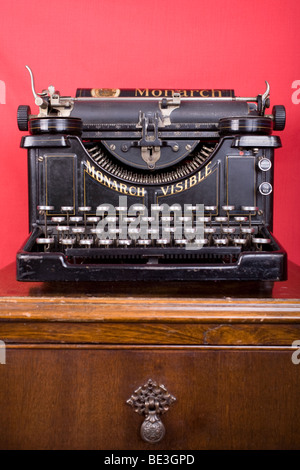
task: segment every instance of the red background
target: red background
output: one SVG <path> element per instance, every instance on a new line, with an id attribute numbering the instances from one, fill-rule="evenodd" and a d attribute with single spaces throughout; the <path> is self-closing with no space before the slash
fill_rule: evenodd
<path id="1" fill-rule="evenodd" d="M 300 39 L 300 0 L 251 0 L 214 0 L 210 1 L 190 0 L 86 0 L 30 0 L 11 0 L 0 4 L 0 79 L 6 84 L 6 104 L 0 104 L 0 267 L 14 261 L 16 252 L 28 235 L 27 182 L 27 152 L 19 147 L 22 134 L 17 128 L 16 113 L 19 104 L 30 104 L 33 114 L 37 111 L 31 91 L 29 75 L 24 65 L 29 65 L 34 72 L 36 89 L 40 91 L 52 84 L 64 95 L 74 96 L 77 87 L 120 88 L 124 87 L 175 88 L 233 88 L 237 96 L 254 96 L 265 91 L 265 80 L 269 81 L 271 88 L 271 107 L 275 104 L 285 104 L 287 111 L 287 125 L 285 131 L 279 133 L 284 147 L 275 152 L 275 165 L 274 234 L 286 249 L 291 260 L 300 264 L 300 221 L 299 186 L 300 162 L 298 152 L 300 141 L 299 125 L 300 105 L 292 103 L 293 82 L 300 79 L 299 61 Z"/>

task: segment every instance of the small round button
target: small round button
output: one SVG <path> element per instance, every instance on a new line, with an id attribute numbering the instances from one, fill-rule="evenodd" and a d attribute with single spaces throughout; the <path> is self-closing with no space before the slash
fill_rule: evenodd
<path id="1" fill-rule="evenodd" d="M 259 192 L 263 195 L 269 195 L 272 191 L 272 186 L 271 184 L 267 182 L 264 182 L 260 184 L 259 188 Z"/>
<path id="2" fill-rule="evenodd" d="M 262 158 L 258 163 L 259 169 L 263 171 L 269 171 L 272 165 L 270 160 L 266 158 Z"/>

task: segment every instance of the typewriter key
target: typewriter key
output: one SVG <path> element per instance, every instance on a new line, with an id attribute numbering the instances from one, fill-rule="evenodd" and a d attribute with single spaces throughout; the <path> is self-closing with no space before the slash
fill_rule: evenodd
<path id="1" fill-rule="evenodd" d="M 83 246 L 87 247 L 87 248 L 91 247 L 91 246 L 94 242 L 94 240 L 92 239 L 81 239 L 79 242 L 80 245 Z"/>
<path id="2" fill-rule="evenodd" d="M 57 216 L 59 217 L 52 217 L 51 220 L 53 222 L 60 223 L 64 221 L 65 221 L 65 217 L 61 217 Z"/>
<path id="3" fill-rule="evenodd" d="M 163 246 L 164 246 L 170 243 L 170 240 L 166 238 L 164 239 L 158 239 L 156 240 L 156 244 Z"/>
<path id="4" fill-rule="evenodd" d="M 226 245 L 228 244 L 228 240 L 227 238 L 225 239 L 215 239 L 214 242 L 216 245 Z"/>
<path id="5" fill-rule="evenodd" d="M 130 239 L 119 239 L 118 241 L 119 245 L 125 246 L 126 247 L 131 245 L 132 244 L 132 240 Z"/>
<path id="6" fill-rule="evenodd" d="M 67 225 L 69 225 L 69 216 L 70 212 L 74 212 L 74 207 L 72 206 L 61 206 L 61 210 L 62 212 L 66 212 L 67 218 Z"/>
<path id="7" fill-rule="evenodd" d="M 137 242 L 139 245 L 148 246 L 152 243 L 152 240 L 150 239 L 138 239 Z"/>
<path id="8" fill-rule="evenodd" d="M 231 234 L 235 233 L 235 227 L 222 227 L 222 232 L 226 234 Z"/>
<path id="9" fill-rule="evenodd" d="M 52 244 L 54 244 L 54 238 L 50 237 L 44 237 L 46 238 L 39 237 L 41 238 L 36 238 L 36 243 L 40 245 L 44 245 L 44 251 L 49 251 L 51 243 Z"/>
<path id="10" fill-rule="evenodd" d="M 102 246 L 108 247 L 108 246 L 113 244 L 114 241 L 110 239 L 99 239 L 98 242 L 99 245 L 104 245 Z"/>
<path id="11" fill-rule="evenodd" d="M 241 233 L 248 234 L 253 234 L 255 231 L 256 230 L 252 227 L 243 227 L 240 229 Z"/>
<path id="12" fill-rule="evenodd" d="M 51 211 L 54 210 L 54 206 L 46 205 L 38 205 L 37 208 L 41 215 L 45 215 L 44 216 L 45 237 L 47 237 L 48 233 L 47 226 L 47 211 Z"/>
<path id="13" fill-rule="evenodd" d="M 70 246 L 74 245 L 75 241 L 75 238 L 65 238 L 60 240 L 60 243 L 65 246 Z"/>
<path id="14" fill-rule="evenodd" d="M 234 238 L 233 240 L 235 245 L 245 245 L 247 243 L 247 239 L 245 238 Z"/>

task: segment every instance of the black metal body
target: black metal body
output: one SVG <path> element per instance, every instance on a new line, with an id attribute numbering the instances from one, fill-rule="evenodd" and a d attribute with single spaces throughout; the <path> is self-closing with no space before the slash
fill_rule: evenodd
<path id="1" fill-rule="evenodd" d="M 274 149 L 282 146 L 279 137 L 271 135 L 270 121 L 258 113 L 255 105 L 242 102 L 191 101 L 183 102 L 166 115 L 163 102 L 137 99 L 131 101 L 107 100 L 90 100 L 75 101 L 70 117 L 82 120 L 82 134 L 76 135 L 55 129 L 37 132 L 22 138 L 21 146 L 28 150 L 29 198 L 29 227 L 31 235 L 17 255 L 17 279 L 23 281 L 68 281 L 171 280 L 286 280 L 286 253 L 272 235 L 273 217 L 273 192 L 268 191 L 273 185 Z M 200 204 L 204 205 L 205 229 L 214 228 L 214 235 L 204 235 L 204 246 L 192 249 L 174 242 L 171 235 L 170 242 L 162 245 L 153 238 L 150 245 L 140 246 L 136 238 L 129 246 L 120 245 L 117 235 L 109 246 L 100 246 L 92 229 L 97 225 L 84 219 L 79 223 L 85 230 L 72 245 L 61 244 L 62 237 L 71 240 L 71 232 L 78 222 L 68 222 L 67 234 L 57 229 L 56 217 L 67 216 L 62 206 L 73 207 L 67 217 L 97 217 L 97 206 L 109 203 L 115 210 L 115 216 L 120 218 L 120 207 L 142 204 L 151 217 L 151 206 L 193 205 L 191 218 L 195 220 L 194 207 Z M 51 236 L 51 246 L 36 243 L 37 238 Z M 150 165 L 152 152 L 159 151 L 159 158 L 151 171 Z M 227 122 L 234 128 L 234 118 L 241 124 L 235 132 L 228 128 Z M 241 234 L 241 227 L 251 228 L 253 235 Z M 141 148 L 147 149 L 149 161 L 141 158 Z M 94 240 L 89 246 L 80 245 L 82 239 Z M 266 244 L 253 242 L 251 238 L 269 240 Z M 232 234 L 223 234 L 224 226 L 232 230 Z M 53 207 L 43 212 L 37 206 Z M 237 217 L 247 217 L 247 221 L 240 223 Z M 76 95 L 89 96 L 90 90 Z M 226 222 L 219 221 L 218 217 L 228 217 Z M 220 119 L 226 120 L 221 131 Z M 248 238 L 244 244 L 236 240 Z M 231 91 L 225 92 L 225 96 L 232 96 Z M 48 220 L 45 234 L 45 215 Z M 160 213 L 159 230 L 162 222 Z M 81 207 L 87 208 L 84 214 Z M 230 212 L 223 207 L 230 207 Z"/>

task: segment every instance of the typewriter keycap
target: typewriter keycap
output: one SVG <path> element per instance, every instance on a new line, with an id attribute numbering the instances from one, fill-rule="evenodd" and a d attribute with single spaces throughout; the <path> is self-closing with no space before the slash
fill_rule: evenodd
<path id="1" fill-rule="evenodd" d="M 75 241 L 75 239 L 73 238 L 63 238 L 65 239 L 61 239 L 60 242 L 61 244 L 66 246 L 70 246 L 74 245 Z"/>
<path id="2" fill-rule="evenodd" d="M 241 208 L 243 211 L 254 212 L 258 211 L 258 207 L 254 206 L 241 206 Z"/>
<path id="3" fill-rule="evenodd" d="M 175 244 L 180 245 L 185 245 L 189 242 L 188 241 L 187 239 L 175 239 L 174 242 L 175 240 Z"/>
<path id="4" fill-rule="evenodd" d="M 235 210 L 235 206 L 233 205 L 226 205 L 222 206 L 222 208 L 223 210 L 228 212 L 231 211 Z"/>
<path id="5" fill-rule="evenodd" d="M 108 239 L 99 239 L 98 242 L 99 245 L 109 246 L 109 245 L 113 244 L 114 240 Z"/>
<path id="6" fill-rule="evenodd" d="M 78 210 L 82 212 L 87 212 L 91 211 L 91 207 L 89 206 L 80 206 L 82 207 L 78 207 Z"/>
<path id="7" fill-rule="evenodd" d="M 75 222 L 76 224 L 83 221 L 83 217 L 79 216 L 72 216 L 69 218 L 70 222 Z"/>
<path id="8" fill-rule="evenodd" d="M 56 230 L 59 232 L 68 232 L 70 229 L 70 227 L 68 226 L 56 226 Z"/>
<path id="9" fill-rule="evenodd" d="M 83 233 L 85 232 L 85 228 L 83 227 L 72 227 L 71 229 L 72 233 L 77 234 Z"/>
<path id="10" fill-rule="evenodd" d="M 217 206 L 204 206 L 205 211 L 207 211 L 211 212 L 216 210 L 217 208 Z"/>
<path id="11" fill-rule="evenodd" d="M 235 233 L 235 227 L 222 227 L 222 232 L 227 234 L 231 234 Z"/>
<path id="12" fill-rule="evenodd" d="M 37 210 L 43 212 L 47 211 L 51 211 L 54 210 L 54 206 L 46 205 L 38 205 L 37 208 Z"/>
<path id="13" fill-rule="evenodd" d="M 41 237 L 40 238 L 36 238 L 36 243 L 39 244 L 48 245 L 53 244 L 55 240 L 54 239 L 53 237 L 49 237 L 45 238 Z"/>
<path id="14" fill-rule="evenodd" d="M 146 246 L 151 244 L 152 242 L 152 240 L 148 239 L 138 239 L 137 242 L 139 245 L 143 245 Z"/>
<path id="15" fill-rule="evenodd" d="M 266 238 L 262 238 L 252 237 L 252 242 L 255 244 L 270 244 L 271 242 L 271 240 Z"/>
<path id="16" fill-rule="evenodd" d="M 228 239 L 214 239 L 214 243 L 217 245 L 227 245 L 228 243 Z"/>
<path id="17" fill-rule="evenodd" d="M 241 222 L 239 223 L 243 222 L 247 222 L 248 218 L 249 217 L 237 216 L 233 218 L 235 219 L 234 220 L 237 222 Z"/>
<path id="18" fill-rule="evenodd" d="M 245 245 L 247 243 L 247 239 L 245 238 L 234 238 L 233 240 L 236 245 Z"/>
<path id="19" fill-rule="evenodd" d="M 218 222 L 222 223 L 224 222 L 228 222 L 228 217 L 223 217 L 219 216 L 221 217 L 215 217 L 215 221 Z"/>
<path id="20" fill-rule="evenodd" d="M 83 246 L 90 247 L 94 242 L 94 240 L 90 239 L 81 239 L 79 242 L 80 245 Z"/>
<path id="21" fill-rule="evenodd" d="M 253 234 L 255 231 L 256 230 L 252 227 L 243 227 L 240 229 L 241 233 L 248 234 Z"/>
<path id="22" fill-rule="evenodd" d="M 87 218 L 87 222 L 97 223 L 100 219 L 100 217 L 88 216 Z"/>
<path id="23" fill-rule="evenodd" d="M 61 223 L 65 221 L 65 217 L 56 216 L 58 217 L 53 217 L 52 216 L 51 221 L 57 223 Z"/>
<path id="24" fill-rule="evenodd" d="M 61 211 L 64 212 L 70 212 L 74 211 L 74 207 L 72 206 L 61 206 Z"/>
<path id="25" fill-rule="evenodd" d="M 212 227 L 205 227 L 204 229 L 204 233 L 206 233 L 211 234 L 216 233 L 216 228 Z"/>
<path id="26" fill-rule="evenodd" d="M 207 223 L 211 222 L 211 217 L 206 217 L 200 216 L 195 219 L 200 222 Z"/>
<path id="27" fill-rule="evenodd" d="M 118 241 L 119 245 L 128 246 L 130 246 L 132 244 L 132 240 L 130 239 L 119 239 Z"/>
<path id="28" fill-rule="evenodd" d="M 170 240 L 168 239 L 157 239 L 156 242 L 158 245 L 166 245 L 170 243 Z"/>

